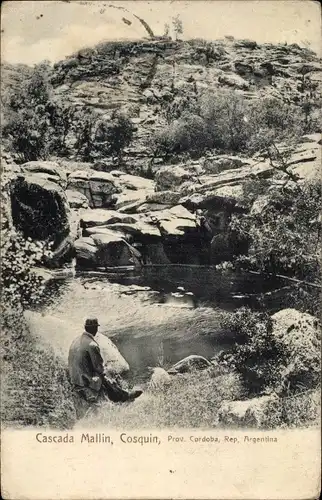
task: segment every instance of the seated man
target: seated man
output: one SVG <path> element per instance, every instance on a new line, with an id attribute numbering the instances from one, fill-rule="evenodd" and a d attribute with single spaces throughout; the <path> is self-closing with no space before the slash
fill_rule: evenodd
<path id="1" fill-rule="evenodd" d="M 83 334 L 75 339 L 72 343 L 69 351 L 68 362 L 70 378 L 79 403 L 83 403 L 82 405 L 76 404 L 76 411 L 79 413 L 84 413 L 79 411 L 81 405 L 87 409 L 92 405 L 103 399 L 107 396 L 112 402 L 119 402 L 132 401 L 143 393 L 141 390 L 128 391 L 122 388 L 120 384 L 114 379 L 107 376 L 104 370 L 103 360 L 101 354 L 99 346 L 95 339 L 99 324 L 97 318 L 88 318 L 85 322 L 85 330 Z"/>

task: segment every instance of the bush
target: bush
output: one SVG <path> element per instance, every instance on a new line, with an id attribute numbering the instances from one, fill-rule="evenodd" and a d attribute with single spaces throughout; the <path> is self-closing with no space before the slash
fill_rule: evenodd
<path id="1" fill-rule="evenodd" d="M 242 308 L 233 313 L 227 314 L 222 321 L 222 325 L 235 338 L 236 342 L 231 351 L 220 355 L 219 361 L 227 365 L 240 375 L 246 390 L 250 395 L 273 391 L 283 396 L 293 394 L 301 390 L 315 389 L 319 383 L 320 375 L 320 342 L 318 321 L 310 315 L 304 315 L 295 310 L 282 310 L 271 318 L 267 313 L 253 312 L 247 308 Z"/>
<path id="2" fill-rule="evenodd" d="M 201 117 L 190 113 L 183 113 L 179 119 L 175 120 L 163 131 L 158 134 L 155 138 L 155 147 L 157 154 L 166 157 L 181 154 L 187 152 L 192 156 L 200 156 L 204 151 L 212 146 L 212 141 L 205 122 Z"/>
<path id="3" fill-rule="evenodd" d="M 250 104 L 243 97 L 233 91 L 219 91 L 215 93 L 207 93 L 202 96 L 200 101 L 201 115 L 207 124 L 208 131 L 211 135 L 213 142 L 213 146 L 223 152 L 237 152 L 245 150 L 248 143 L 253 125 L 248 119 Z"/>
<path id="4" fill-rule="evenodd" d="M 239 264 L 250 269 L 278 274 L 279 273 L 316 283 L 319 276 L 319 257 L 318 253 L 321 225 L 320 216 L 321 184 L 317 181 L 310 181 L 300 185 L 294 184 L 289 184 L 282 189 L 271 190 L 265 197 L 263 206 L 258 210 L 254 210 L 249 213 L 232 217 L 231 228 L 242 237 L 247 237 L 250 243 L 248 255 L 238 259 Z"/>
<path id="5" fill-rule="evenodd" d="M 274 398 L 266 408 L 262 416 L 261 427 L 266 429 L 287 428 L 297 428 L 319 425 L 320 417 L 320 389 L 312 391 L 304 391 L 294 396 L 277 398 Z"/>
<path id="6" fill-rule="evenodd" d="M 241 377 L 244 385 L 249 394 L 254 393 L 260 393 L 266 388 L 276 386 L 279 381 L 275 366 L 278 361 L 280 354 L 275 339 L 272 334 L 273 322 L 268 314 L 259 312 L 253 313 L 249 308 L 242 308 L 233 313 L 223 317 L 222 324 L 223 328 L 229 332 L 236 342 L 230 353 L 221 354 L 221 361 L 237 372 Z"/>
<path id="7" fill-rule="evenodd" d="M 34 242 L 29 237 L 26 241 L 21 234 L 12 229 L 4 233 L 3 231 L 1 249 L 1 277 L 2 299 L 3 303 L 14 307 L 19 310 L 40 302 L 43 297 L 45 290 L 44 281 L 42 277 L 34 271 L 35 266 L 41 264 L 45 258 L 50 257 L 51 253 L 47 245 L 43 242 Z"/>
<path id="8" fill-rule="evenodd" d="M 47 107 L 51 99 L 51 89 L 48 82 L 50 69 L 48 65 L 41 64 L 36 66 L 27 79 L 23 79 L 18 87 L 5 94 L 4 101 L 6 109 L 5 122 L 3 126 L 3 136 L 9 139 L 12 149 L 19 155 L 21 162 L 30 161 L 40 159 L 46 159 L 48 152 L 48 145 L 50 137 L 50 116 L 48 112 Z"/>
<path id="9" fill-rule="evenodd" d="M 124 149 L 131 143 L 133 136 L 134 128 L 130 119 L 125 115 L 121 113 L 114 113 L 110 121 L 102 120 L 95 112 L 90 109 L 82 109 L 75 114 L 73 126 L 76 137 L 75 147 L 78 155 L 85 161 L 89 161 L 112 155 L 116 155 L 120 163 Z"/>
<path id="10" fill-rule="evenodd" d="M 267 98 L 259 101 L 250 101 L 234 91 L 230 90 L 221 90 L 214 92 L 206 92 L 200 96 L 196 95 L 193 99 L 176 97 L 166 108 L 165 114 L 169 125 L 165 130 L 155 136 L 154 143 L 154 149 L 163 156 L 170 157 L 184 151 L 189 153 L 193 156 L 201 156 L 208 149 L 214 148 L 221 152 L 235 153 L 240 152 L 251 154 L 259 151 L 268 154 L 271 147 L 277 143 L 285 140 L 297 143 L 299 136 L 302 135 L 305 119 L 300 107 L 287 103 L 275 98 Z"/>

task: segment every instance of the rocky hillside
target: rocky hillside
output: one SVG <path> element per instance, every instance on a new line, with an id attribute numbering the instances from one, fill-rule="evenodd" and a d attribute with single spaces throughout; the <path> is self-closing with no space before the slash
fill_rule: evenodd
<path id="1" fill-rule="evenodd" d="M 243 211 L 242 197 L 244 180 L 265 179 L 273 186 L 283 186 L 292 175 L 300 179 L 311 179 L 319 175 L 320 161 L 320 135 L 312 134 L 301 138 L 288 161 L 289 172 L 277 175 L 268 158 L 261 155 L 240 156 L 223 154 L 213 151 L 196 161 L 188 160 L 182 163 L 158 165 L 153 180 L 126 173 L 104 163 L 105 172 L 97 171 L 97 164 L 80 162 L 75 158 L 52 158 L 52 162 L 28 162 L 19 166 L 13 164 L 9 154 L 6 159 L 11 176 L 10 191 L 14 225 L 24 229 L 27 235 L 40 240 L 42 236 L 54 238 L 58 264 L 74 252 L 80 265 L 87 267 L 102 267 L 148 263 L 176 263 L 213 264 L 230 259 L 237 253 L 248 251 L 227 232 L 232 213 Z M 50 76 L 55 98 L 61 102 L 94 109 L 108 120 L 114 110 L 125 110 L 136 127 L 134 138 L 125 152 L 125 161 L 131 174 L 136 174 L 150 159 L 149 138 L 158 130 L 162 130 L 167 123 L 165 110 L 170 103 L 173 107 L 183 99 L 188 101 L 208 90 L 231 88 L 249 100 L 272 96 L 296 104 L 303 98 L 303 78 L 308 75 L 312 81 L 320 81 L 322 73 L 317 56 L 311 51 L 295 45 L 258 44 L 248 40 L 237 41 L 228 39 L 211 43 L 200 40 L 184 41 L 149 40 L 105 43 L 91 49 L 83 50 L 54 65 Z M 27 68 L 4 65 L 5 84 L 14 88 Z M 198 209 L 207 217 L 208 225 L 204 225 Z M 43 205 L 32 203 L 35 198 L 43 199 Z"/>
<path id="2" fill-rule="evenodd" d="M 57 63 L 52 68 L 51 81 L 56 99 L 65 104 L 74 104 L 94 110 L 108 120 L 115 109 L 125 111 L 135 126 L 135 134 L 130 146 L 125 151 L 125 161 L 138 166 L 144 165 L 149 154 L 149 139 L 153 133 L 164 128 L 166 124 L 166 109 L 170 104 L 173 110 L 183 102 L 195 99 L 208 90 L 221 89 L 232 89 L 248 99 L 259 99 L 263 97 L 273 97 L 282 98 L 285 102 L 299 104 L 303 98 L 303 78 L 309 78 L 313 82 L 322 82 L 321 62 L 313 51 L 295 45 L 275 44 L 258 44 L 254 41 L 246 40 L 233 40 L 227 39 L 210 42 L 201 40 L 175 41 L 167 39 L 113 42 L 102 43 L 93 48 L 84 49 Z M 2 67 L 3 89 L 14 88 L 28 72 L 28 67 L 21 65 L 12 66 L 5 63 Z"/>
<path id="3" fill-rule="evenodd" d="M 207 42 L 202 40 L 180 41 L 167 40 L 122 42 L 108 42 L 87 50 L 83 50 L 54 65 L 52 81 L 56 95 L 69 102 L 93 108 L 98 112 L 108 117 L 114 109 L 125 109 L 137 127 L 136 137 L 127 153 L 136 157 L 146 153 L 146 145 L 144 139 L 150 135 L 151 130 L 162 129 L 166 123 L 161 109 L 168 103 L 173 102 L 183 96 L 188 99 L 209 89 L 230 88 L 250 99 L 258 99 L 265 96 L 279 97 L 288 102 L 298 103 L 301 98 L 301 87 L 304 75 L 309 76 L 314 81 L 320 81 L 322 76 L 321 67 L 317 56 L 311 51 L 295 44 L 291 45 L 258 44 L 253 41 L 246 40 L 234 41 L 225 39 L 221 41 Z"/>

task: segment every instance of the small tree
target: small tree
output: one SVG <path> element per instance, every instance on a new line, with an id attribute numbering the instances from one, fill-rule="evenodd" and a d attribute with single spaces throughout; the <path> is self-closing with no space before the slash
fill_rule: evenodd
<path id="1" fill-rule="evenodd" d="M 103 139 L 103 147 L 105 150 L 105 143 L 107 147 L 106 150 L 107 154 L 116 155 L 119 163 L 121 162 L 124 150 L 131 142 L 134 134 L 134 128 L 130 119 L 123 113 L 116 112 L 112 115 L 110 123 L 100 122 L 96 132 L 95 140 L 97 141 L 97 149 L 99 149 L 100 139 Z"/>
<path id="2" fill-rule="evenodd" d="M 315 132 L 320 129 L 321 109 L 321 94 L 319 91 L 319 82 L 313 80 L 309 75 L 305 73 L 305 65 L 304 67 L 301 83 L 299 89 L 301 93 L 300 106 L 303 114 L 304 120 L 304 132 L 307 133 L 311 132 Z"/>
<path id="3" fill-rule="evenodd" d="M 230 151 L 235 152 L 240 151 L 246 148 L 251 134 L 252 122 L 248 119 L 249 111 L 249 105 L 244 98 L 231 91 L 222 91 L 215 94 L 211 93 L 207 93 L 202 96 L 200 105 L 201 109 L 201 115 L 207 124 L 209 132 L 213 138 L 214 146 L 224 151 Z"/>
<path id="4" fill-rule="evenodd" d="M 106 156 L 117 156 L 119 164 L 122 159 L 124 149 L 131 143 L 133 137 L 134 129 L 132 122 L 125 114 L 119 113 L 114 113 L 110 120 L 102 119 L 90 109 L 82 109 L 75 113 L 74 123 L 74 127 L 76 138 L 75 146 L 78 154 L 85 160 L 89 161 Z"/>
<path id="5" fill-rule="evenodd" d="M 57 102 L 50 102 L 47 106 L 47 110 L 49 114 L 49 118 L 52 129 L 52 133 L 49 139 L 49 144 L 48 148 L 50 153 L 56 154 L 60 156 L 65 156 L 70 152 L 70 148 L 67 142 L 67 139 L 70 133 L 73 129 L 76 111 L 74 106 L 67 105 Z"/>
<path id="6" fill-rule="evenodd" d="M 199 156 L 212 145 L 211 137 L 208 130 L 205 122 L 200 116 L 190 113 L 184 113 L 178 120 L 174 120 L 167 128 L 155 136 L 154 147 L 156 154 L 167 158 L 177 154 L 188 153 L 192 156 Z"/>
<path id="7" fill-rule="evenodd" d="M 26 80 L 22 80 L 19 86 L 10 92 L 5 100 L 6 111 L 6 121 L 3 127 L 3 133 L 4 137 L 8 138 L 14 151 L 19 155 L 22 162 L 46 158 L 48 153 L 48 147 L 50 132 L 50 117 L 47 108 L 51 98 L 51 91 L 49 83 L 49 68 L 47 64 L 41 64 L 36 66 L 30 77 Z"/>
<path id="8" fill-rule="evenodd" d="M 180 39 L 179 38 L 183 33 L 183 25 L 182 21 L 179 16 L 178 14 L 177 16 L 173 17 L 172 20 L 173 29 L 174 31 L 176 40 Z"/>
<path id="9" fill-rule="evenodd" d="M 164 36 L 167 37 L 169 36 L 170 29 L 170 25 L 167 23 L 165 23 L 164 26 Z"/>
<path id="10" fill-rule="evenodd" d="M 76 139 L 74 146 L 76 150 L 76 154 L 86 161 L 91 161 L 94 148 L 94 142 L 93 131 L 94 133 L 97 117 L 91 109 L 87 108 L 83 108 L 76 111 L 74 117 L 73 124 L 73 128 Z"/>
<path id="11" fill-rule="evenodd" d="M 272 334 L 273 323 L 269 315 L 265 313 L 253 313 L 249 308 L 240 308 L 235 313 L 224 315 L 222 319 L 222 326 L 236 341 L 231 351 L 227 354 L 223 353 L 220 357 L 221 361 L 226 363 L 238 373 L 242 378 L 245 387 L 249 393 L 259 393 L 269 387 L 275 387 L 278 383 L 278 375 L 275 364 L 279 355 L 278 346 Z"/>

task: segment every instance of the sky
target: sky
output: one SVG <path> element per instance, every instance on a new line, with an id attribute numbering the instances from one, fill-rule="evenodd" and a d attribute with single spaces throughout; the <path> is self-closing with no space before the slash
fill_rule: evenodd
<path id="1" fill-rule="evenodd" d="M 163 35 L 165 23 L 171 24 L 172 17 L 179 15 L 182 21 L 184 31 L 182 39 L 201 38 L 213 40 L 229 35 L 238 38 L 246 38 L 255 40 L 260 43 L 269 42 L 279 42 L 296 43 L 310 48 L 321 55 L 321 12 L 318 2 L 311 0 L 191 0 L 165 1 L 161 0 L 143 1 L 139 0 L 131 1 L 80 1 L 76 0 L 68 1 L 44 0 L 28 1 L 8 0 L 2 3 L 1 21 L 2 45 L 1 52 L 3 62 L 33 64 L 45 60 L 53 62 L 63 59 L 83 47 L 89 47 L 105 40 L 122 39 L 139 39 L 148 35 L 135 15 L 142 18 L 149 24 L 156 35 Z"/>

